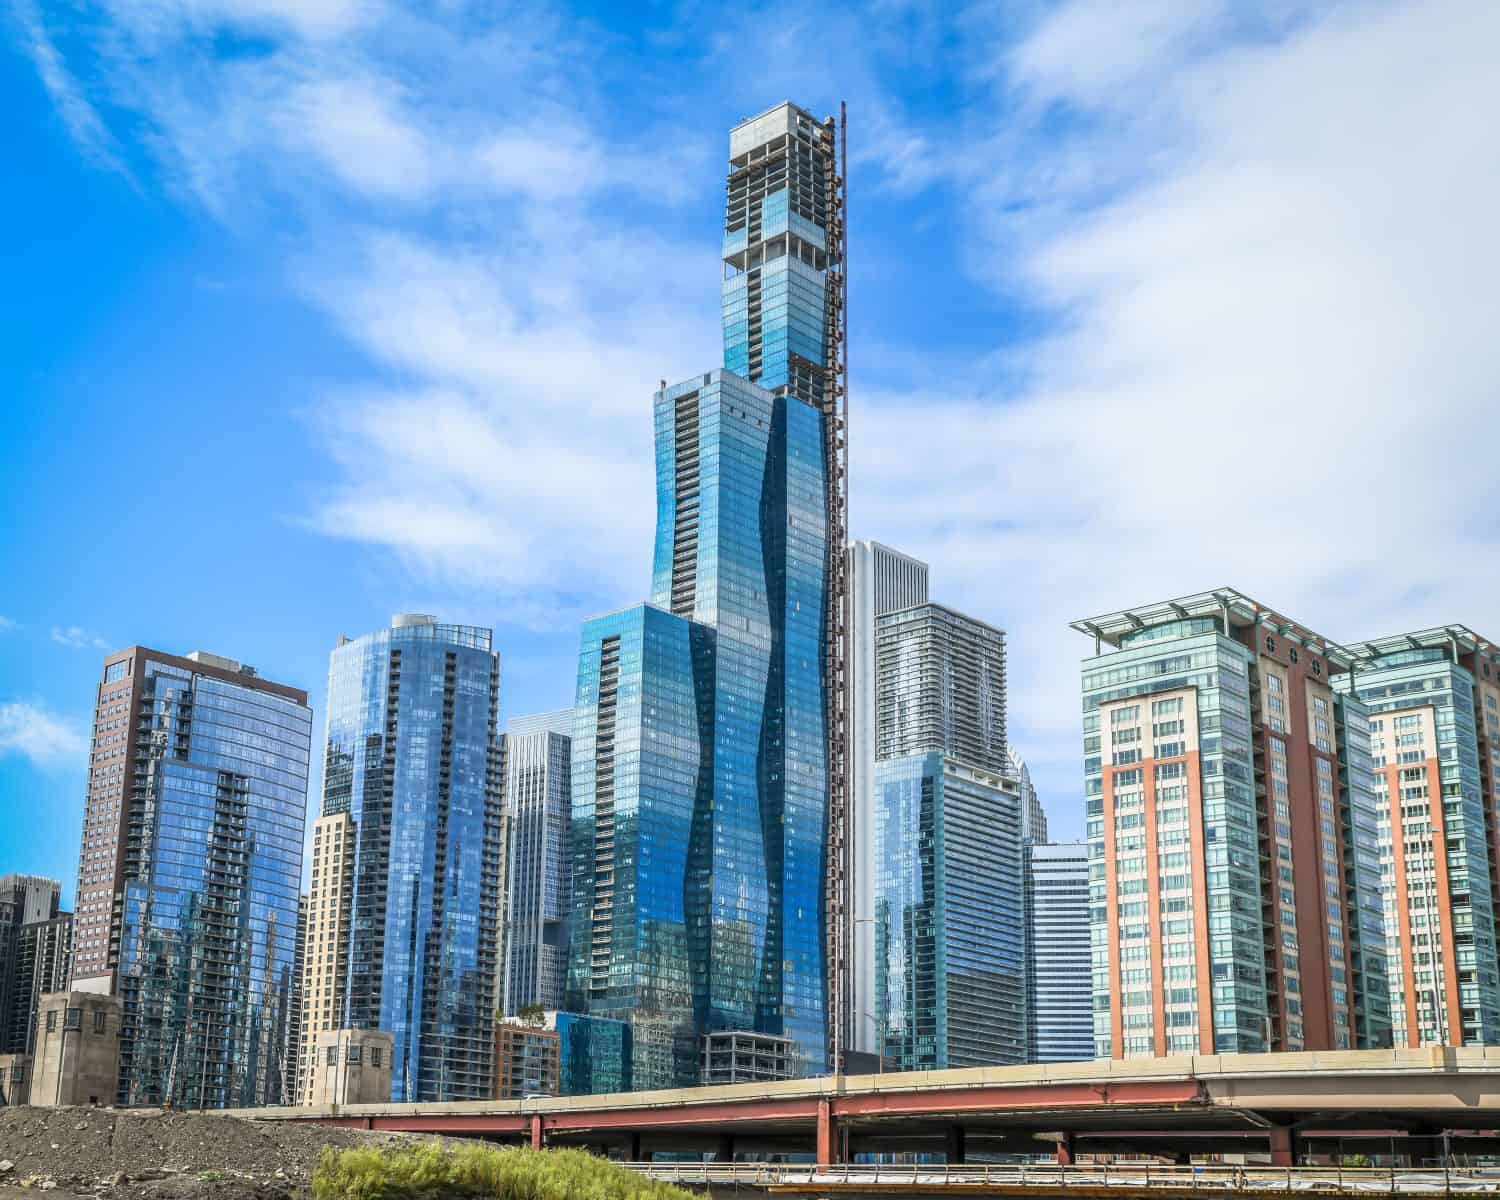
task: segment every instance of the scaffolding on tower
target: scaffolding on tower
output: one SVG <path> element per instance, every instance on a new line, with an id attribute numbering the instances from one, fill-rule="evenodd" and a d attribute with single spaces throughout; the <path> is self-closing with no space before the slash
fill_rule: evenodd
<path id="1" fill-rule="evenodd" d="M 828 177 L 829 245 L 825 363 L 830 370 L 829 384 L 823 391 L 827 534 L 825 649 L 825 709 L 828 785 L 828 824 L 825 893 L 825 949 L 827 980 L 828 1067 L 841 1074 L 851 1035 L 852 984 L 850 966 L 852 934 L 850 915 L 851 714 L 848 691 L 849 588 L 847 548 L 848 536 L 847 181 L 847 106 L 841 102 L 837 124 L 831 116 L 824 121 L 824 137 L 836 167 Z"/>

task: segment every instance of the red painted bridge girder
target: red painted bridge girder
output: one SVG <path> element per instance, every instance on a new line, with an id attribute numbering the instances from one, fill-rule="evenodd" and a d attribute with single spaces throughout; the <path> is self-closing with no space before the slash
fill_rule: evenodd
<path id="1" fill-rule="evenodd" d="M 736 1126 L 807 1124 L 810 1130 L 818 1125 L 820 1106 L 827 1104 L 825 1120 L 1001 1112 L 1024 1110 L 1106 1110 L 1114 1106 L 1174 1108 L 1208 1101 L 1201 1083 L 1193 1078 L 1096 1084 L 1063 1082 L 1018 1086 L 943 1087 L 905 1091 L 852 1093 L 831 1096 L 769 1097 L 728 1102 L 699 1102 L 547 1111 L 538 1104 L 531 1112 L 457 1113 L 421 1111 L 307 1118 L 325 1124 L 407 1132 L 512 1134 L 526 1137 L 538 1117 L 544 1131 L 620 1131 L 678 1128 L 729 1132 Z"/>

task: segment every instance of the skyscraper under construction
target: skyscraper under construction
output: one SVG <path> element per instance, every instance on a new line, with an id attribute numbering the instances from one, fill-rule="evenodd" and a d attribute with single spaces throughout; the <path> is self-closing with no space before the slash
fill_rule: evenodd
<path id="1" fill-rule="evenodd" d="M 632 1022 L 633 1085 L 640 1088 L 696 1082 L 704 1035 L 729 1031 L 791 1042 L 800 1071 L 822 1070 L 843 1019 L 844 713 L 843 196 L 838 123 L 783 103 L 732 130 L 723 251 L 724 367 L 660 390 L 654 398 L 658 513 L 651 602 L 586 622 L 580 652 L 573 764 L 573 911 L 568 993 L 571 1008 Z"/>

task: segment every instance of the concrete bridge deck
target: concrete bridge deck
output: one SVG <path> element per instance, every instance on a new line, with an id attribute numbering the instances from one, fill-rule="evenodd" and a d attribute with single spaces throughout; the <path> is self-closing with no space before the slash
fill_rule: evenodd
<path id="1" fill-rule="evenodd" d="M 1484 1048 L 1175 1057 L 805 1079 L 765 1084 L 509 1101 L 256 1109 L 237 1113 L 258 1120 L 297 1120 L 380 1129 L 455 1134 L 545 1144 L 608 1147 L 635 1161 L 659 1152 L 711 1154 L 721 1162 L 740 1154 L 811 1156 L 828 1165 L 864 1152 L 906 1150 L 940 1154 L 956 1165 L 970 1153 L 1048 1153 L 1067 1166 L 1081 1153 L 1162 1154 L 1183 1159 L 1194 1153 L 1264 1153 L 1279 1167 L 1337 1148 L 1431 1161 L 1451 1152 L 1500 1154 L 1500 1047 Z"/>

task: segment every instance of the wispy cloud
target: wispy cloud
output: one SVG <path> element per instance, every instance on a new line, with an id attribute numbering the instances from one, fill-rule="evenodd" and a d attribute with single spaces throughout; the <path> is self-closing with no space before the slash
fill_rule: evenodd
<path id="1" fill-rule="evenodd" d="M 73 626 L 53 626 L 50 631 L 51 642 L 73 649 L 110 649 L 110 643 L 99 635 L 75 625 Z"/>
<path id="2" fill-rule="evenodd" d="M 371 380 L 310 405 L 307 424 L 331 463 L 305 517 L 313 528 L 384 551 L 431 586 L 480 588 L 537 625 L 634 598 L 644 588 L 651 522 L 649 390 L 718 360 L 711 234 L 681 221 L 687 180 L 717 172 L 722 133 L 676 111 L 701 92 L 743 115 L 788 96 L 826 108 L 850 99 L 863 215 L 885 204 L 886 237 L 856 224 L 856 287 L 880 270 L 890 322 L 855 341 L 852 527 L 930 559 L 936 595 L 1005 625 L 1011 634 L 1013 723 L 1062 834 L 1078 830 L 1078 660 L 1089 646 L 1066 629 L 1069 618 L 1230 582 L 1337 638 L 1455 619 L 1500 626 L 1490 581 L 1500 576 L 1495 471 L 1485 448 L 1500 367 L 1490 291 L 1499 272 L 1500 78 L 1491 66 L 1500 10 L 1482 0 L 1235 4 L 1222 0 L 1064 0 L 967 9 L 890 0 L 859 10 L 784 5 L 746 20 L 687 3 L 647 39 L 672 63 L 635 62 L 623 91 L 605 38 L 543 4 L 488 21 L 473 7 L 250 0 L 118 0 L 102 54 L 114 95 L 135 108 L 180 193 L 237 225 L 276 221 L 296 284 L 370 360 Z M 905 330 L 901 297 L 918 275 L 951 308 L 960 346 L 936 350 Z M 950 259 L 912 253 L 908 233 L 927 223 L 951 229 Z M 226 29 L 264 38 L 255 55 L 216 58 L 217 33 Z"/>
<path id="3" fill-rule="evenodd" d="M 17 628 L 17 622 L 11 618 L 0 615 L 0 632 L 6 632 Z"/>
<path id="4" fill-rule="evenodd" d="M 77 80 L 69 70 L 48 32 L 40 9 L 34 0 L 11 0 L 12 12 L 19 30 L 21 46 L 31 59 L 60 116 L 79 149 L 92 161 L 133 181 L 133 177 L 120 154 L 117 143 Z"/>
<path id="5" fill-rule="evenodd" d="M 52 712 L 42 705 L 20 701 L 0 703 L 0 756 L 15 755 L 27 758 L 38 766 L 48 769 L 78 765 L 88 753 L 88 734 L 82 723 L 73 718 Z"/>
<path id="6" fill-rule="evenodd" d="M 1482 116 L 1500 106 L 1500 82 L 1486 49 L 1500 34 L 1500 11 L 1485 3 L 1339 5 L 1271 33 L 1220 28 L 1206 41 L 1197 5 L 1060 5 L 1025 43 L 998 48 L 997 74 L 1049 131 L 1023 132 L 1026 159 L 981 156 L 971 175 L 972 271 L 1004 294 L 1023 294 L 1054 317 L 1045 334 L 1010 355 L 1020 371 L 1003 391 L 993 386 L 994 362 L 972 371 L 934 362 L 932 386 L 864 399 L 852 452 L 856 528 L 931 557 L 939 590 L 1010 627 L 1017 736 L 1032 758 L 1060 765 L 1045 778 L 1055 794 L 1078 788 L 1077 661 L 1090 647 L 1064 627 L 1068 619 L 1230 583 L 1277 605 L 1330 637 L 1349 639 L 1447 620 L 1500 624 L 1492 582 L 1500 576 L 1495 468 L 1482 440 L 1461 435 L 1490 422 L 1500 361 L 1487 284 L 1500 269 L 1500 130 Z M 1098 120 L 1136 167 L 1114 178 L 1103 200 L 1091 166 Z M 1084 37 L 1088 55 L 1074 54 L 1080 21 L 1132 24 L 1132 37 Z M 1148 112 L 1132 111 L 1142 87 L 1153 92 Z M 1010 145 L 1017 132 L 995 129 L 992 146 Z"/>

